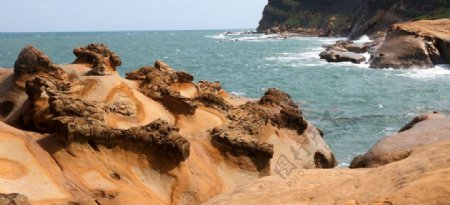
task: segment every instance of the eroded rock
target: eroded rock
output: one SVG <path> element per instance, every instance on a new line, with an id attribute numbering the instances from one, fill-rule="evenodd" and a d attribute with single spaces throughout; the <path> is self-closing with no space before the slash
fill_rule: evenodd
<path id="1" fill-rule="evenodd" d="M 106 45 L 100 44 L 89 44 L 89 45 L 82 47 L 75 48 L 73 51 L 74 55 L 78 58 L 73 62 L 76 64 L 88 64 L 92 65 L 92 70 L 87 73 L 89 75 L 104 75 L 108 73 L 116 72 L 116 68 L 122 64 L 120 57 L 110 50 Z"/>
<path id="2" fill-rule="evenodd" d="M 46 74 L 50 75 L 55 78 L 62 79 L 65 75 L 61 68 L 53 64 L 49 57 L 37 49 L 32 46 L 25 46 L 20 53 L 14 65 L 14 71 L 16 78 L 25 75 L 31 75 L 40 73 L 41 74 Z"/>
<path id="3" fill-rule="evenodd" d="M 368 152 L 363 155 L 360 155 L 354 158 L 351 163 L 350 168 L 366 168 L 377 167 L 401 160 L 407 158 L 415 147 L 447 140 L 450 140 L 450 117 L 435 113 L 431 113 L 426 115 L 422 115 L 415 118 L 397 133 L 386 137 L 381 140 L 371 148 Z"/>
<path id="4" fill-rule="evenodd" d="M 370 68 L 393 68 L 397 69 L 402 68 L 431 68 L 438 64 L 446 64 L 450 63 L 450 34 L 450 19 L 441 19 L 439 20 L 427 20 L 404 23 L 394 24 L 387 33 L 386 39 L 374 55 L 374 59 L 371 61 Z"/>
<path id="5" fill-rule="evenodd" d="M 293 162 L 297 167 L 310 168 L 328 168 L 337 165 L 333 155 L 322 138 L 319 130 L 305 120 L 300 109 L 287 94 L 275 89 L 269 89 L 259 101 L 235 97 L 223 90 L 219 82 L 201 81 L 195 84 L 193 76 L 185 72 L 172 70 L 165 62 L 157 61 L 154 66 L 147 66 L 128 74 L 126 80 L 117 75 L 92 75 L 88 72 L 95 70 L 95 61 L 100 58 L 108 59 L 111 53 L 87 47 L 80 50 L 76 64 L 58 65 L 62 70 L 55 76 L 48 74 L 49 70 L 43 69 L 31 75 L 22 75 L 23 86 L 15 92 L 27 97 L 29 104 L 26 112 L 22 112 L 20 126 L 44 134 L 27 133 L 17 130 L 13 131 L 0 122 L 0 141 L 16 137 L 17 143 L 8 145 L 39 162 L 39 166 L 12 164 L 34 172 L 7 171 L 6 175 L 15 177 L 28 176 L 20 179 L 31 186 L 22 189 L 31 202 L 46 201 L 50 203 L 111 204 L 138 204 L 142 202 L 156 204 L 199 204 L 211 197 L 259 177 L 276 174 L 274 170 L 281 156 Z M 43 179 L 43 185 L 52 187 L 43 189 L 37 195 L 33 183 Z M 6 188 L 15 190 L 22 185 L 13 180 Z M 0 114 L 8 112 L 11 106 L 5 102 Z M 11 92 L 10 87 L 1 87 L 0 92 Z M 9 154 L 5 152 L 0 157 L 9 159 Z M 41 173 L 37 177 L 26 173 Z M 14 78 L 0 76 L 1 80 Z M 0 142 L 0 148 L 9 149 Z M 24 149 L 24 139 L 28 148 Z"/>
<path id="6" fill-rule="evenodd" d="M 236 205 L 257 204 L 267 205 L 278 204 L 343 204 L 429 204 L 436 205 L 445 204 L 450 198 L 448 171 L 450 171 L 450 141 L 446 140 L 428 145 L 419 146 L 414 148 L 407 159 L 378 168 L 358 169 L 328 169 L 324 170 L 314 169 L 295 169 L 285 178 L 277 175 L 261 178 L 219 195 L 207 201 L 204 205 L 225 205 L 232 204 Z"/>
<path id="7" fill-rule="evenodd" d="M 126 74 L 126 78 L 132 80 L 138 81 L 140 84 L 140 89 L 142 93 L 153 99 L 160 101 L 167 109 L 176 114 L 192 115 L 195 111 L 197 107 L 196 103 L 193 100 L 183 96 L 179 92 L 174 90 L 169 87 L 175 83 L 191 83 L 193 79 L 191 75 L 181 71 L 177 72 L 170 68 L 168 65 L 161 61 L 156 61 L 154 67 L 146 66 L 148 67 L 143 67 L 136 71 Z"/>

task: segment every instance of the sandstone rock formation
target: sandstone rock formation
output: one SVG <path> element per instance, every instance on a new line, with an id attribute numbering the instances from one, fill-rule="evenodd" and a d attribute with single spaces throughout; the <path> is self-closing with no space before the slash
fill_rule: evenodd
<path id="1" fill-rule="evenodd" d="M 441 19 L 439 20 L 427 20 L 404 23 L 394 24 L 388 32 L 385 40 L 379 49 L 375 53 L 370 66 L 372 68 L 409 68 L 413 67 L 420 68 L 431 68 L 438 64 L 450 64 L 450 19 Z"/>
<path id="2" fill-rule="evenodd" d="M 422 145 L 435 143 L 441 141 L 450 140 L 450 117 L 435 113 L 429 113 L 431 114 L 422 115 L 415 118 L 396 134 L 384 138 L 371 148 L 366 154 L 355 157 L 351 163 L 350 168 L 363 168 L 376 167 L 407 158 L 415 147 Z"/>
<path id="3" fill-rule="evenodd" d="M 247 184 L 241 185 L 230 191 L 217 196 L 207 201 L 204 205 L 237 204 L 328 204 L 347 205 L 370 204 L 423 204 L 436 205 L 447 204 L 450 200 L 450 158 L 449 117 L 436 114 L 417 117 L 409 124 L 412 128 L 384 139 L 376 145 L 363 158 L 356 158 L 357 161 L 369 167 L 379 166 L 377 168 L 355 169 L 313 169 L 307 170 L 294 168 L 286 175 L 281 174 L 262 178 Z M 403 155 L 399 153 L 407 153 Z"/>
<path id="4" fill-rule="evenodd" d="M 450 10 L 450 2 L 438 0 L 393 0 L 389 1 L 369 0 L 342 0 L 338 1 L 326 0 L 317 0 L 313 1 L 301 0 L 269 0 L 267 5 L 264 9 L 262 18 L 259 23 L 258 32 L 269 33 L 282 33 L 286 31 L 307 35 L 322 36 L 348 36 L 352 39 L 358 38 L 364 34 L 372 34 L 386 29 L 394 23 L 403 22 L 418 19 L 431 19 L 448 18 Z"/>
<path id="5" fill-rule="evenodd" d="M 0 73 L 1 112 L 3 121 L 18 128 L 24 128 L 31 132 L 25 132 L 0 122 L 0 167 L 0 191 L 4 193 L 18 193 L 27 197 L 32 204 L 197 204 L 239 185 L 261 177 L 278 173 L 281 160 L 299 168 L 333 168 L 337 163 L 317 128 L 305 120 L 300 109 L 287 94 L 275 89 L 269 89 L 258 102 L 229 95 L 218 82 L 194 82 L 193 75 L 180 71 L 176 71 L 162 61 L 157 61 L 154 66 L 146 66 L 127 74 L 127 79 L 121 78 L 116 71 L 121 62 L 119 57 L 103 45 L 92 44 L 73 50 L 77 58 L 73 64 L 56 65 L 45 55 L 33 47 L 25 47 L 16 63 L 14 72 L 2 69 Z"/>
<path id="6" fill-rule="evenodd" d="M 25 85 L 27 80 L 35 76 L 42 76 L 48 78 L 61 80 L 67 77 L 64 71 L 58 66 L 53 64 L 49 57 L 32 46 L 27 46 L 22 49 L 14 66 L 14 70 L 10 69 L 2 69 L 0 72 L 0 120 L 7 123 L 19 126 L 19 122 L 22 116 L 21 115 L 27 107 L 27 101 L 28 97 L 24 90 L 25 90 Z"/>
<path id="7" fill-rule="evenodd" d="M 74 64 L 89 64 L 93 69 L 86 74 L 90 75 L 104 75 L 109 72 L 110 73 L 115 71 L 117 66 L 120 66 L 122 62 L 119 56 L 117 56 L 114 52 L 110 51 L 106 45 L 100 44 L 89 44 L 89 45 L 82 47 L 75 48 L 73 51 L 74 55 L 78 58 L 74 62 Z"/>

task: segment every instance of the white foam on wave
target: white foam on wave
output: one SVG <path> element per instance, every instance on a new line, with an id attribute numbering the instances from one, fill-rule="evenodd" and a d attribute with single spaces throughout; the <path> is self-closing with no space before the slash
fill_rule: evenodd
<path id="1" fill-rule="evenodd" d="M 363 55 L 366 59 L 365 63 L 368 63 L 371 57 L 371 54 L 367 52 L 360 54 Z"/>
<path id="2" fill-rule="evenodd" d="M 340 168 L 347 168 L 351 165 L 350 164 L 346 162 L 342 162 L 338 164 L 337 167 Z"/>
<path id="3" fill-rule="evenodd" d="M 372 42 L 372 41 L 369 36 L 365 35 L 361 36 L 358 40 L 352 41 L 355 43 L 367 43 Z"/>
<path id="4" fill-rule="evenodd" d="M 218 39 L 225 39 L 225 33 L 219 33 L 221 34 L 213 35 L 206 35 L 205 37 L 209 38 Z"/>
<path id="5" fill-rule="evenodd" d="M 415 79 L 426 79 L 426 80 L 430 79 L 434 79 L 440 77 L 450 77 L 450 65 L 436 65 L 435 68 L 427 69 L 422 69 L 416 68 L 405 70 L 401 70 L 402 72 L 403 73 L 395 74 L 397 76 L 407 77 Z"/>
<path id="6" fill-rule="evenodd" d="M 265 60 L 271 61 L 275 61 L 283 63 L 297 62 L 301 61 L 306 62 L 304 61 L 319 60 L 319 56 L 320 52 L 312 51 L 308 52 L 294 53 L 278 53 L 277 56 L 266 57 Z"/>
<path id="7" fill-rule="evenodd" d="M 276 34 L 272 34 L 268 35 L 264 34 L 255 34 L 257 35 L 245 36 L 237 38 L 230 39 L 229 41 L 233 42 L 244 41 L 257 41 L 274 40 L 278 40 L 280 37 L 280 35 Z"/>
<path id="8" fill-rule="evenodd" d="M 270 35 L 262 34 L 250 33 L 243 31 L 241 32 L 225 32 L 214 35 L 205 35 L 204 37 L 208 38 L 219 39 L 225 41 L 231 42 L 246 41 L 258 41 L 269 40 L 267 39 L 273 40 L 281 38 L 281 35 L 275 34 L 268 34 Z"/>
<path id="9" fill-rule="evenodd" d="M 238 96 L 242 97 L 246 95 L 246 93 L 245 92 L 233 91 L 229 94 L 231 94 L 237 96 Z"/>

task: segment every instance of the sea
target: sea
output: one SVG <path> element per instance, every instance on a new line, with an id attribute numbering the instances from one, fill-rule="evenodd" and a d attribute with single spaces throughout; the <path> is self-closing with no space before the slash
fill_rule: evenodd
<path id="1" fill-rule="evenodd" d="M 297 37 L 284 39 L 273 35 L 253 34 L 235 30 L 227 31 L 218 30 L 208 31 L 155 31 L 56 33 L 0 33 L 0 67 L 12 67 L 21 49 L 26 45 L 33 45 L 49 55 L 54 63 L 63 64 L 74 62 L 75 57 L 72 52 L 73 48 L 91 43 L 104 43 L 121 57 L 123 64 L 118 69 L 121 75 L 146 65 L 153 65 L 155 60 L 163 60 L 177 70 L 184 70 L 194 75 L 196 80 L 220 81 L 224 89 L 235 95 L 256 98 L 261 97 L 268 88 L 278 88 L 288 93 L 300 107 L 306 119 L 322 130 L 326 141 L 330 146 L 339 162 L 339 166 L 346 167 L 356 155 L 363 154 L 379 140 L 385 136 L 395 133 L 415 116 L 427 112 L 436 111 L 448 114 L 450 106 L 450 66 L 441 64 L 432 69 L 409 69 L 405 70 L 383 69 L 370 69 L 367 63 L 360 64 L 344 63 L 329 63 L 319 58 L 319 53 L 324 50 L 323 45 L 332 43 L 343 38 Z M 368 42 L 368 38 L 364 36 L 358 42 Z"/>

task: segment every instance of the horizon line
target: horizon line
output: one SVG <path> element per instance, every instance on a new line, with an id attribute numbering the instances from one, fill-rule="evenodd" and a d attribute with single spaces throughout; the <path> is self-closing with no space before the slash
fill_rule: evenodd
<path id="1" fill-rule="evenodd" d="M 88 31 L 0 31 L 0 34 L 5 33 L 11 33 L 9 34 L 18 33 L 92 33 L 111 32 L 152 32 L 157 31 L 161 32 L 180 31 L 216 31 L 237 30 L 241 30 L 256 31 L 256 28 L 223 28 L 217 29 L 219 28 L 215 28 L 213 29 L 161 29 L 141 30 L 108 30 Z"/>

